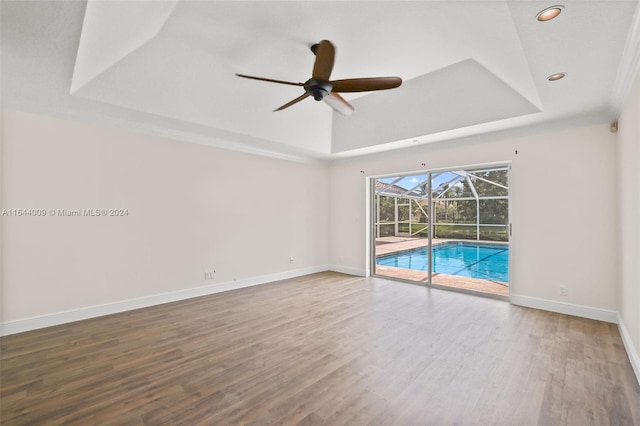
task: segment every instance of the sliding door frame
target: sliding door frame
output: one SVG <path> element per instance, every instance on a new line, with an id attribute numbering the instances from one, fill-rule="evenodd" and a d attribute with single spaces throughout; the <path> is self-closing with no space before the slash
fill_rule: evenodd
<path id="1" fill-rule="evenodd" d="M 366 198 L 368 202 L 366 218 L 367 224 L 367 255 L 368 275 L 432 288 L 432 254 L 433 213 L 432 185 L 433 174 L 455 170 L 470 170 L 497 167 L 506 167 L 508 171 L 507 175 L 508 189 L 508 223 L 507 228 L 509 252 L 508 267 L 508 279 L 509 299 L 511 296 L 513 287 L 512 272 L 513 255 L 512 254 L 513 231 L 512 212 L 512 161 L 506 161 L 493 162 L 456 166 L 451 166 L 410 171 L 399 173 L 392 173 L 367 176 L 367 191 Z M 376 180 L 391 177 L 404 177 L 419 174 L 428 175 L 428 203 L 429 207 L 428 224 L 429 228 L 428 239 L 428 278 L 426 283 L 399 278 L 394 278 L 376 274 L 376 240 L 377 236 L 376 219 L 377 211 L 375 185 Z M 493 297 L 492 295 L 469 291 L 458 288 L 441 287 L 436 284 L 435 288 L 445 288 L 449 290 Z"/>

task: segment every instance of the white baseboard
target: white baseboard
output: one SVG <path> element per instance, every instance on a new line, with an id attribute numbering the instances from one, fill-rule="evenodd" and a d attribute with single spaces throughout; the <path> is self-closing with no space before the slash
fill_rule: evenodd
<path id="1" fill-rule="evenodd" d="M 328 265 L 317 266 L 305 268 L 222 283 L 218 283 L 199 287 L 120 301 L 50 314 L 13 321 L 0 323 L 0 336 L 8 335 L 57 325 L 121 312 L 208 295 L 277 281 L 330 270 Z"/>
<path id="2" fill-rule="evenodd" d="M 360 276 L 364 277 L 368 275 L 367 274 L 365 270 L 356 268 L 338 265 L 331 264 L 327 267 L 331 271 L 338 272 L 350 275 Z"/>
<path id="3" fill-rule="evenodd" d="M 515 295 L 511 294 L 509 299 L 512 304 L 527 307 L 575 316 L 603 321 L 618 324 L 618 313 L 614 311 L 561 302 L 527 296 Z"/>
<path id="4" fill-rule="evenodd" d="M 637 379 L 640 384 L 640 355 L 634 345 L 627 329 L 624 322 L 618 313 L 618 325 L 622 340 L 631 364 Z"/>

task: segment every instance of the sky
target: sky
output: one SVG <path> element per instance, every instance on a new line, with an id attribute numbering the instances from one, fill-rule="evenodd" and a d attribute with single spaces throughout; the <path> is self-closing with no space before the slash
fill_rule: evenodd
<path id="1" fill-rule="evenodd" d="M 418 175 L 414 175 L 406 176 L 394 184 L 400 187 L 404 188 L 408 190 L 423 182 L 426 182 L 427 178 L 427 174 L 420 174 Z M 458 176 L 451 172 L 445 172 L 438 174 L 434 174 L 433 187 L 435 188 L 441 184 L 446 182 Z M 392 182 L 398 178 L 397 176 L 396 177 L 382 178 L 377 180 L 387 184 Z"/>
<path id="2" fill-rule="evenodd" d="M 455 184 L 461 180 L 455 180 L 465 173 L 480 172 L 484 170 L 476 170 L 466 171 L 460 170 L 458 171 L 453 171 L 435 172 L 432 174 L 433 180 L 432 187 L 435 189 L 442 184 L 450 183 Z M 418 185 L 426 182 L 428 178 L 428 173 L 418 174 L 405 176 L 393 185 L 398 186 L 407 190 L 414 188 Z M 377 179 L 382 183 L 389 184 L 395 181 L 400 176 L 396 176 Z M 484 194 L 478 194 L 481 196 Z"/>

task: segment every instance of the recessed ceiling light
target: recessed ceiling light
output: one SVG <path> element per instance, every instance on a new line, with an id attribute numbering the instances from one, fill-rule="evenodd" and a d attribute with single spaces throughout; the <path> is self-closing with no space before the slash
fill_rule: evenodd
<path id="1" fill-rule="evenodd" d="M 545 9 L 540 12 L 536 15 L 536 19 L 541 22 L 543 22 L 551 20 L 557 17 L 562 11 L 564 7 L 559 5 L 557 6 L 553 6 Z"/>
<path id="2" fill-rule="evenodd" d="M 547 79 L 550 81 L 555 81 L 559 80 L 563 78 L 568 74 L 564 72 L 560 72 L 549 76 Z"/>

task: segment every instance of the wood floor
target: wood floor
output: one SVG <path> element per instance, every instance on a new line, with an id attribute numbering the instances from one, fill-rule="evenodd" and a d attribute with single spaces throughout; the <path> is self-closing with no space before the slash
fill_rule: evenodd
<path id="1" fill-rule="evenodd" d="M 361 278 L 328 272 L 5 337 L 1 339 L 1 372 L 0 417 L 2 425 L 77 424 L 123 425 L 151 424 L 186 425 L 280 424 L 293 425 L 421 425 L 425 424 L 490 425 L 640 425 L 640 390 L 615 325 L 513 306 L 501 301 L 373 278 Z"/>

